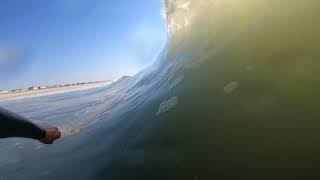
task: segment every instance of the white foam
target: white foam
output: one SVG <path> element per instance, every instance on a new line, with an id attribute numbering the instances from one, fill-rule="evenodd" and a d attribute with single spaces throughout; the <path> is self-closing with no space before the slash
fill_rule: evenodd
<path id="1" fill-rule="evenodd" d="M 170 91 L 171 90 L 180 85 L 184 80 L 184 75 L 182 75 L 178 77 L 173 83 L 170 87 Z"/>
<path id="2" fill-rule="evenodd" d="M 172 110 L 177 106 L 178 102 L 178 98 L 176 96 L 174 97 L 173 97 L 168 100 L 164 100 L 160 105 L 158 111 L 156 115 L 159 116 L 163 114 L 164 113 L 168 112 Z"/>
<path id="3" fill-rule="evenodd" d="M 237 82 L 232 82 L 230 83 L 224 87 L 224 91 L 226 94 L 230 94 L 234 92 L 239 86 L 239 83 Z"/>

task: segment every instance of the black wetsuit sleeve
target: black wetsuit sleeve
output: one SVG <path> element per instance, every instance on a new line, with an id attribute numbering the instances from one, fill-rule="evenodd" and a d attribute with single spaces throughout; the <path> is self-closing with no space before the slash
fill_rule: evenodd
<path id="1" fill-rule="evenodd" d="M 4 109 L 0 108 L 0 138 L 17 137 L 31 138 L 34 139 L 39 140 L 43 139 L 46 135 L 46 134 L 45 130 L 30 121 L 25 118 L 14 113 L 8 111 Z"/>

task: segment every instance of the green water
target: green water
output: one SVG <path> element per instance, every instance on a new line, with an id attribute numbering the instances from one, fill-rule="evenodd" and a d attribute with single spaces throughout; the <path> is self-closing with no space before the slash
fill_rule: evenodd
<path id="1" fill-rule="evenodd" d="M 217 6 L 204 9 L 202 18 L 184 34 L 177 36 L 177 41 L 170 47 L 166 61 L 171 62 L 176 57 L 188 57 L 188 62 L 202 62 L 183 70 L 185 79 L 182 85 L 166 96 L 178 96 L 179 102 L 175 110 L 158 118 L 149 136 L 143 138 L 139 141 L 137 146 L 147 152 L 148 159 L 142 166 L 136 166 L 132 175 L 162 179 L 311 179 L 320 177 L 320 98 L 319 94 L 320 90 L 320 64 L 319 60 L 320 56 L 320 20 L 320 1 L 256 0 L 226 0 Z M 225 93 L 224 88 L 231 83 L 238 85 L 229 93 Z"/>

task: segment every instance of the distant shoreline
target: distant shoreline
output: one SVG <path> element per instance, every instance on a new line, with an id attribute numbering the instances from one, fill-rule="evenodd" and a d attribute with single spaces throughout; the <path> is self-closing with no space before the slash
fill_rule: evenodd
<path id="1" fill-rule="evenodd" d="M 80 90 L 84 88 L 93 88 L 98 86 L 99 88 L 99 85 L 108 85 L 106 84 L 113 82 L 111 81 L 96 81 L 98 82 L 79 83 L 70 84 L 62 85 L 58 85 L 50 87 L 43 87 L 36 89 L 31 89 L 31 88 L 23 90 L 18 90 L 0 94 L 0 100 L 2 100 L 15 97 L 25 96 L 40 95 L 44 95 L 48 93 L 57 93 L 70 90 Z"/>

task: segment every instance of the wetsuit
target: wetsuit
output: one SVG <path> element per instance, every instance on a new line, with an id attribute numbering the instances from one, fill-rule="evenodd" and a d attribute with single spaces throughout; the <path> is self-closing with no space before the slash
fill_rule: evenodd
<path id="1" fill-rule="evenodd" d="M 39 140 L 43 139 L 46 135 L 46 131 L 40 127 L 23 117 L 8 111 L 4 109 L 0 108 L 0 138 L 17 137 L 31 138 L 34 139 Z"/>

